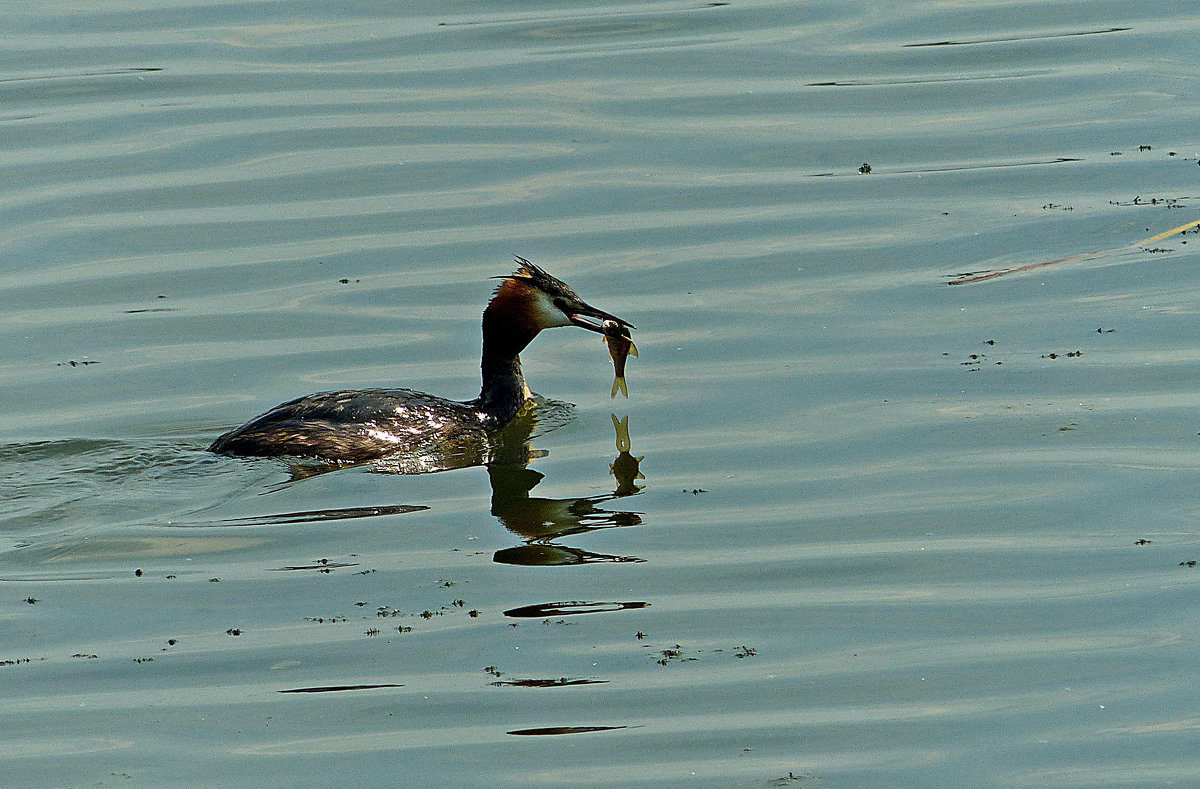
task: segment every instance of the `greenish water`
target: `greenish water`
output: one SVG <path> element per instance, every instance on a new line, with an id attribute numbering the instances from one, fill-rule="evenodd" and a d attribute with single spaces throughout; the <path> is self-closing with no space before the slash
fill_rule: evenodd
<path id="1" fill-rule="evenodd" d="M 867 787 L 1188 785 L 1196 775 L 1200 529 L 1199 240 L 1193 232 L 1137 243 L 1197 219 L 1200 15 L 1189 4 L 1099 3 L 675 3 L 394 6 L 265 3 L 117 4 L 7 8 L 0 76 L 0 693 L 7 725 L 0 761 L 9 786 L 219 786 L 246 785 Z M 217 435 L 287 398 L 336 387 L 407 386 L 464 400 L 478 393 L 479 312 L 516 253 L 544 266 L 594 304 L 638 325 L 627 398 L 609 399 L 613 368 L 596 335 L 565 329 L 543 333 L 523 356 L 531 387 L 553 401 L 528 461 L 408 477 L 366 467 L 296 478 L 281 462 L 213 457 L 203 449 Z M 1099 251 L 1104 253 L 951 288 L 955 277 Z M 621 453 L 613 419 L 627 419 L 630 451 Z"/>

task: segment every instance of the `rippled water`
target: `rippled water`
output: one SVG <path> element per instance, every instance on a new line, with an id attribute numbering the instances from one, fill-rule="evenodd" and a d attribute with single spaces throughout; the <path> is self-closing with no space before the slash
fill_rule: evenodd
<path id="1" fill-rule="evenodd" d="M 1196 781 L 1199 574 L 1200 276 L 1195 230 L 1152 237 L 1197 221 L 1200 13 L 1187 3 L 780 3 L 752 2 L 428 6 L 246 3 L 36 5 L 0 11 L 8 34 L 0 74 L 0 684 L 7 726 L 0 761 L 11 786 L 403 785 L 408 786 L 1159 786 Z M 548 331 L 523 355 L 530 384 L 553 402 L 526 455 L 483 467 L 409 477 L 363 466 L 313 475 L 275 461 L 219 458 L 203 450 L 216 435 L 277 403 L 314 390 L 403 385 L 462 399 L 478 392 L 479 311 L 516 253 L 543 265 L 593 303 L 638 325 L 627 399 L 609 400 L 612 366 L 595 334 Z M 1052 264 L 949 288 L 956 279 L 1062 259 Z"/>

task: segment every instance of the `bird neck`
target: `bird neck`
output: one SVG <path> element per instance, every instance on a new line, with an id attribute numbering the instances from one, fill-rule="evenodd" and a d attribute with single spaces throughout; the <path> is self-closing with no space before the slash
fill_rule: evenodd
<path id="1" fill-rule="evenodd" d="M 498 426 L 506 423 L 514 417 L 531 395 L 523 376 L 519 354 L 529 343 L 538 332 L 524 323 L 511 320 L 506 317 L 507 310 L 498 309 L 495 299 L 484 312 L 482 325 L 483 343 L 481 367 L 482 385 L 478 403 L 487 420 Z"/>
<path id="2" fill-rule="evenodd" d="M 505 424 L 515 416 L 531 395 L 522 373 L 519 356 L 497 359 L 488 357 L 485 344 L 485 351 L 482 364 L 482 386 L 478 400 L 480 408 L 484 413 L 487 420 L 497 426 Z"/>

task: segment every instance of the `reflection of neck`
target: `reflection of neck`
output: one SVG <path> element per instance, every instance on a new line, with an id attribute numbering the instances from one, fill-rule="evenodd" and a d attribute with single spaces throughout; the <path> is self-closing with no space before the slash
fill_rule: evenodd
<path id="1" fill-rule="evenodd" d="M 521 515 L 529 505 L 530 492 L 545 476 L 538 471 L 521 466 L 494 463 L 488 466 L 489 480 L 492 489 L 491 506 L 491 514 L 499 518 L 512 530 L 518 533 L 524 532 Z"/>
<path id="2" fill-rule="evenodd" d="M 524 533 L 524 515 L 529 505 L 530 491 L 544 478 L 541 473 L 527 467 L 531 456 L 530 440 L 536 423 L 536 416 L 527 413 L 509 423 L 502 429 L 491 434 L 491 448 L 493 456 L 487 467 L 492 491 L 491 512 L 516 533 Z"/>

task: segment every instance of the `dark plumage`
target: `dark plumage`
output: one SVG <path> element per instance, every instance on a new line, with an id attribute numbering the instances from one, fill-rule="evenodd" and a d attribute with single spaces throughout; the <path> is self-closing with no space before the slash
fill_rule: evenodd
<path id="1" fill-rule="evenodd" d="M 309 395 L 280 405 L 218 438 L 209 448 L 213 452 L 234 455 L 317 457 L 354 462 L 372 460 L 402 451 L 407 454 L 445 453 L 456 448 L 467 449 L 486 440 L 486 422 L 484 415 L 468 404 L 451 401 L 408 389 L 368 389 L 326 392 Z"/>

